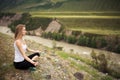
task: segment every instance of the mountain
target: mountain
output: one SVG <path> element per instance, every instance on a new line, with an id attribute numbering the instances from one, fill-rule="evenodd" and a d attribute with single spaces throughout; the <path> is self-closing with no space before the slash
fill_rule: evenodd
<path id="1" fill-rule="evenodd" d="M 22 11 L 120 11 L 120 0 L 0 0 L 0 11 L 15 11 L 13 12 Z"/>

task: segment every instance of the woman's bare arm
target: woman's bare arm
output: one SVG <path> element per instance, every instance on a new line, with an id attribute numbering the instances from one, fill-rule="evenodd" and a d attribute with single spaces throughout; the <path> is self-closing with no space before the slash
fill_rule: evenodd
<path id="1" fill-rule="evenodd" d="M 20 40 L 18 40 L 17 39 L 16 44 L 19 50 L 25 59 L 29 62 L 33 64 L 34 64 L 36 63 L 27 56 L 22 48 L 22 44 Z"/>
<path id="2" fill-rule="evenodd" d="M 39 50 L 35 50 L 31 49 L 28 47 L 27 46 L 27 51 L 34 53 L 37 52 L 41 52 Z M 24 40 L 25 45 L 26 43 L 26 41 Z"/>
<path id="3" fill-rule="evenodd" d="M 27 47 L 27 51 L 35 53 L 36 52 L 38 52 Z"/>

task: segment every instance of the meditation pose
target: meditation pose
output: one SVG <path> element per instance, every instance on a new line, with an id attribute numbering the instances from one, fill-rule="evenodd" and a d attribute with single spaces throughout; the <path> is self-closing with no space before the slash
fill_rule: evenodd
<path id="1" fill-rule="evenodd" d="M 14 55 L 15 53 L 14 60 L 14 65 L 16 69 L 25 69 L 23 70 L 28 69 L 32 67 L 36 67 L 38 64 L 38 62 L 36 61 L 38 57 L 39 59 L 40 54 L 38 53 L 41 51 L 37 50 L 33 50 L 29 48 L 28 47 L 26 44 L 25 39 L 24 41 L 23 37 L 26 33 L 26 30 L 25 25 L 21 24 L 20 24 L 16 26 L 15 34 L 15 38 L 14 45 L 15 52 Z M 33 53 L 34 54 L 32 54 L 28 56 L 26 55 L 26 51 L 29 51 Z"/>

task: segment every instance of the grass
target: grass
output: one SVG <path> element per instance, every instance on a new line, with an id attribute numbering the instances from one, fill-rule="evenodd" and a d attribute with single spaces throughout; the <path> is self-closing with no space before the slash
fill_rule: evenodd
<path id="1" fill-rule="evenodd" d="M 13 47 L 12 49 L 13 43 L 12 45 L 13 41 L 13 38 L 4 34 L 1 34 L 0 32 L 0 45 L 1 43 L 0 48 L 1 49 L 0 52 L 1 53 L 0 56 L 0 63 L 1 61 L 0 66 L 1 73 L 0 71 L 0 76 L 3 76 L 4 78 L 5 74 L 9 73 L 8 74 L 14 75 L 16 74 L 16 70 L 14 68 L 12 64 L 13 56 Z M 70 66 L 80 71 L 82 71 L 87 72 L 90 76 L 91 74 L 92 78 L 91 80 L 101 80 L 98 78 L 103 78 L 103 76 L 99 74 L 102 74 L 100 73 L 96 70 L 89 67 L 91 66 L 84 65 L 77 63 L 78 60 L 84 63 L 90 64 L 90 60 L 83 58 L 82 57 L 75 54 L 70 54 L 63 52 L 59 51 L 55 53 L 58 53 L 56 54 L 67 60 L 70 62 Z M 33 49 L 41 49 L 40 45 L 34 42 L 30 42 L 28 46 L 33 47 L 35 48 Z M 35 80 L 36 79 L 40 78 L 40 75 L 38 76 L 39 73 L 34 73 L 37 74 L 37 76 L 36 74 L 35 76 L 33 72 L 32 76 Z M 85 75 L 85 79 L 86 80 L 90 80 L 91 77 L 86 77 L 88 75 Z M 1 54 L 4 54 L 5 57 L 4 58 Z M 8 64 L 3 66 L 4 63 Z M 73 60 L 69 59 L 71 58 L 75 59 Z M 108 76 L 111 80 L 112 78 Z M 24 73 L 22 72 L 21 72 L 22 74 L 21 75 Z M 2 79 L 5 80 L 2 78 L 0 78 L 2 80 Z M 29 45 L 32 44 L 32 46 Z"/>
<path id="2" fill-rule="evenodd" d="M 55 8 L 56 11 L 62 11 L 60 10 L 68 11 L 72 10 L 73 11 L 105 11 L 110 10 L 110 11 L 118 9 L 117 8 L 118 6 L 119 8 L 119 0 L 115 1 L 111 0 L 112 1 L 102 0 L 103 1 L 93 0 L 91 3 L 91 0 L 70 0 L 72 1 L 68 0 L 69 1 L 63 4 L 61 4 L 63 5 L 58 8 Z M 116 7 L 116 8 L 113 8 L 113 6 Z"/>
<path id="3" fill-rule="evenodd" d="M 81 55 L 75 54 L 71 54 L 73 53 L 69 54 L 61 51 L 58 51 L 57 54 L 65 59 L 69 58 L 70 57 L 76 59 L 74 60 L 79 60 L 88 64 L 92 64 L 91 63 L 89 59 L 86 59 L 79 56 Z"/>
<path id="4" fill-rule="evenodd" d="M 83 16 L 71 15 L 73 16 L 69 15 L 34 15 L 31 17 L 37 17 L 50 18 L 84 18 L 97 19 L 120 19 L 120 16 Z"/>
<path id="5" fill-rule="evenodd" d="M 27 1 L 23 1 L 20 3 L 19 1 L 15 3 L 13 2 L 15 1 L 4 1 L 4 4 L 2 4 L 2 7 L 5 8 L 6 11 L 16 11 L 14 12 L 20 11 L 24 12 L 31 11 L 51 11 L 49 12 L 56 11 L 74 11 L 72 12 L 81 11 L 119 11 L 120 3 L 120 1 L 119 0 L 113 1 L 115 0 L 103 0 L 101 1 L 97 0 L 93 0 L 91 3 L 91 0 L 49 0 L 51 1 L 45 0 L 25 0 Z M 11 5 L 8 3 L 11 2 Z"/>
<path id="6" fill-rule="evenodd" d="M 120 35 L 120 30 L 109 30 L 105 29 L 107 30 L 103 29 L 87 29 L 75 28 L 69 28 L 70 30 L 75 31 L 81 31 L 87 33 L 97 34 L 104 35 Z"/>
<path id="7" fill-rule="evenodd" d="M 31 12 L 29 13 L 33 16 L 31 17 L 41 17 L 54 18 L 54 17 L 61 18 L 93 18 L 97 19 L 95 18 L 102 19 L 107 19 L 105 18 L 110 19 L 112 19 L 110 18 L 115 19 L 119 19 L 120 17 L 120 12 L 113 12 L 115 11 L 111 12 L 69 12 L 71 11 L 66 12 L 62 11 L 64 12 L 41 12 L 37 11 L 39 12 Z"/>
<path id="8" fill-rule="evenodd" d="M 78 61 L 81 61 L 89 65 L 91 64 L 91 60 L 89 59 L 85 59 L 87 58 L 80 57 L 81 55 L 70 53 L 66 53 L 62 51 L 57 51 L 56 53 L 61 57 L 65 59 L 72 58 Z"/>
<path id="9" fill-rule="evenodd" d="M 101 80 L 101 78 L 104 78 L 106 76 L 101 75 L 100 71 L 99 73 L 98 70 L 95 69 L 90 66 L 88 66 L 86 64 L 88 64 L 89 65 L 90 64 L 90 60 L 84 59 L 78 55 L 76 54 L 72 54 L 68 53 L 70 54 L 60 51 L 58 51 L 55 53 L 64 59 L 69 61 L 71 66 L 72 67 L 73 67 L 79 71 L 83 71 L 82 70 L 86 72 L 91 75 L 92 75 L 92 79 L 89 78 L 87 79 L 87 77 L 85 77 L 85 80 Z M 80 60 L 81 61 L 85 63 L 86 63 L 85 65 L 81 64 L 77 63 L 76 60 Z M 114 79 L 111 77 L 111 76 L 107 75 L 106 78 L 107 76 L 106 80 L 107 80 L 108 77 L 109 79 L 110 80 Z M 75 59 L 75 61 L 70 59 L 68 58 L 72 58 Z"/>
<path id="10" fill-rule="evenodd" d="M 98 71 L 96 70 L 90 69 L 89 67 L 81 65 L 82 64 L 78 64 L 74 61 L 71 61 L 71 66 L 75 68 L 79 71 L 80 70 L 81 71 L 82 70 L 86 72 L 91 75 L 92 75 L 92 79 L 95 80 L 99 79 L 97 80 L 99 80 L 100 76 L 101 78 L 102 76 L 101 77 Z"/>
<path id="11" fill-rule="evenodd" d="M 19 77 L 19 79 L 22 78 L 26 78 L 26 76 L 30 76 L 28 77 L 31 78 L 31 74 L 28 73 L 30 72 L 26 73 L 22 70 L 18 70 L 14 68 L 13 64 L 14 56 L 14 49 L 13 44 L 14 40 L 13 37 L 7 35 L 2 33 L 0 33 L 0 80 L 18 80 Z M 24 73 L 26 74 L 23 74 Z"/>
<path id="12" fill-rule="evenodd" d="M 34 11 L 36 12 L 31 12 L 29 13 L 33 16 L 31 17 L 38 17 L 47 18 L 45 17 L 53 18 L 57 18 L 61 24 L 68 29 L 76 31 L 80 31 L 90 33 L 96 34 L 109 35 L 120 35 L 120 26 L 119 28 L 120 22 L 120 12 L 118 11 L 114 11 L 96 12 L 92 11 L 94 12 L 90 11 L 92 12 L 74 12 L 70 11 L 66 12 L 68 11 L 64 12 L 65 11 L 61 12 L 44 12 Z"/>
<path id="13" fill-rule="evenodd" d="M 13 46 L 12 48 L 13 39 L 10 37 L 6 35 L 0 33 L 0 77 L 1 75 L 4 79 L 4 74 L 8 73 L 12 70 L 14 70 L 12 65 L 13 63 L 12 59 L 13 61 Z"/>

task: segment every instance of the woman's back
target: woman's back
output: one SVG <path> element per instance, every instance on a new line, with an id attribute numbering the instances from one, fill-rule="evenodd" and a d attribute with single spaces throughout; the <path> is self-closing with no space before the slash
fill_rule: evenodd
<path id="1" fill-rule="evenodd" d="M 20 62 L 24 60 L 24 58 L 21 53 L 16 44 L 17 40 L 14 42 L 15 55 L 14 62 Z M 27 45 L 26 44 L 22 44 L 22 48 L 26 53 Z"/>

